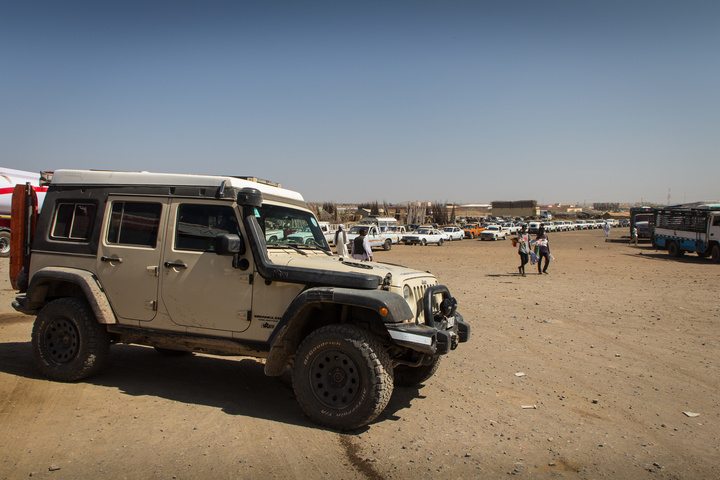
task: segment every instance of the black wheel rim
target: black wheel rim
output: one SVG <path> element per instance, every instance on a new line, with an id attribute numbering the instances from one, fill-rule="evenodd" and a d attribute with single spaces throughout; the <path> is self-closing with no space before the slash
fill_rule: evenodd
<path id="1" fill-rule="evenodd" d="M 336 350 L 331 350 L 322 353 L 315 357 L 310 368 L 310 381 L 312 390 L 319 402 L 330 408 L 337 409 L 342 409 L 353 404 L 360 390 L 361 377 L 356 363 L 347 353 Z"/>
<path id="2" fill-rule="evenodd" d="M 58 364 L 64 364 L 74 359 L 78 352 L 79 348 L 79 336 L 77 328 L 73 323 L 66 319 L 62 318 L 52 321 L 45 330 L 43 347 L 52 361 Z"/>

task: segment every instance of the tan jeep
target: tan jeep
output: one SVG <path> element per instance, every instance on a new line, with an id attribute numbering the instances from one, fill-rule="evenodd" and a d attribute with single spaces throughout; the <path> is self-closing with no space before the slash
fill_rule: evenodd
<path id="1" fill-rule="evenodd" d="M 436 372 L 441 357 L 469 339 L 469 327 L 456 310 L 457 302 L 432 275 L 387 264 L 349 262 L 332 254 L 318 223 L 300 194 L 276 186 L 233 177 L 117 172 L 59 170 L 54 173 L 21 273 L 15 280 L 20 290 L 13 305 L 18 311 L 37 316 L 31 340 L 39 368 L 50 379 L 73 382 L 98 372 L 106 362 L 111 344 L 139 344 L 153 346 L 162 354 L 195 352 L 265 358 L 265 374 L 278 376 L 291 367 L 295 394 L 305 413 L 317 423 L 339 429 L 351 429 L 367 424 L 384 411 L 395 385 L 406 386 L 424 382 Z"/>

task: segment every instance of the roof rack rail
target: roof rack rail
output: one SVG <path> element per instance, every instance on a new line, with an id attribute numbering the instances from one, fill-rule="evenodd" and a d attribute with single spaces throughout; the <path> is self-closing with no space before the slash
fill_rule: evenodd
<path id="1" fill-rule="evenodd" d="M 235 176 L 235 179 L 236 178 L 257 183 L 275 187 L 281 188 L 281 184 L 276 182 L 274 182 L 256 177 L 240 176 Z"/>

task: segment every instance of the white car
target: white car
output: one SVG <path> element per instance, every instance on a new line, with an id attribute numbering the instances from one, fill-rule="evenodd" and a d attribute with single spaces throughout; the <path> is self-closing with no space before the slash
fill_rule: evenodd
<path id="1" fill-rule="evenodd" d="M 508 232 L 510 234 L 515 234 L 519 232 L 520 231 L 520 227 L 514 223 L 510 222 L 507 222 L 502 224 L 502 228 Z"/>
<path id="2" fill-rule="evenodd" d="M 411 233 L 404 236 L 402 240 L 406 245 L 412 245 L 419 244 L 424 246 L 430 243 L 436 243 L 439 247 L 443 245 L 445 238 L 444 233 L 436 229 L 432 228 L 421 227 Z"/>
<path id="3" fill-rule="evenodd" d="M 406 227 L 402 225 L 399 225 L 392 230 L 392 231 L 398 235 L 398 243 L 400 243 L 401 242 L 403 237 L 407 234 Z"/>
<path id="4" fill-rule="evenodd" d="M 456 240 L 462 240 L 464 237 L 464 232 L 461 228 L 457 227 L 444 227 L 443 230 L 447 237 L 447 239 L 451 241 Z"/>
<path id="5" fill-rule="evenodd" d="M 288 244 L 305 245 L 321 245 L 318 239 L 315 238 L 313 232 L 309 226 L 290 234 L 286 238 Z"/>
<path id="6" fill-rule="evenodd" d="M 481 240 L 497 240 L 501 238 L 506 241 L 507 237 L 508 231 L 503 229 L 501 225 L 489 225 L 481 232 L 480 237 Z"/>
<path id="7" fill-rule="evenodd" d="M 541 223 L 544 228 L 545 232 L 555 232 L 556 230 L 556 228 L 553 222 L 548 222 L 546 221 Z"/>

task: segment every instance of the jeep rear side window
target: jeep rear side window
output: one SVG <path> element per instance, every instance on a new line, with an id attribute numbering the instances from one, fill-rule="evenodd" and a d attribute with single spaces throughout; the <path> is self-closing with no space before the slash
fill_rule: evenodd
<path id="1" fill-rule="evenodd" d="M 162 205 L 158 203 L 126 202 L 113 202 L 110 222 L 108 227 L 107 240 L 108 244 L 117 244 L 152 247 L 156 246 L 162 209 Z"/>
<path id="2" fill-rule="evenodd" d="M 95 216 L 96 208 L 95 204 L 79 203 L 59 203 L 57 207 L 53 224 L 52 232 L 50 236 L 52 239 L 63 240 L 86 240 L 90 237 Z"/>
<path id="3" fill-rule="evenodd" d="M 215 236 L 226 233 L 240 235 L 240 231 L 235 214 L 235 210 L 229 206 L 183 204 L 178 207 L 175 246 L 176 250 L 186 250 L 206 252 L 215 252 Z"/>

